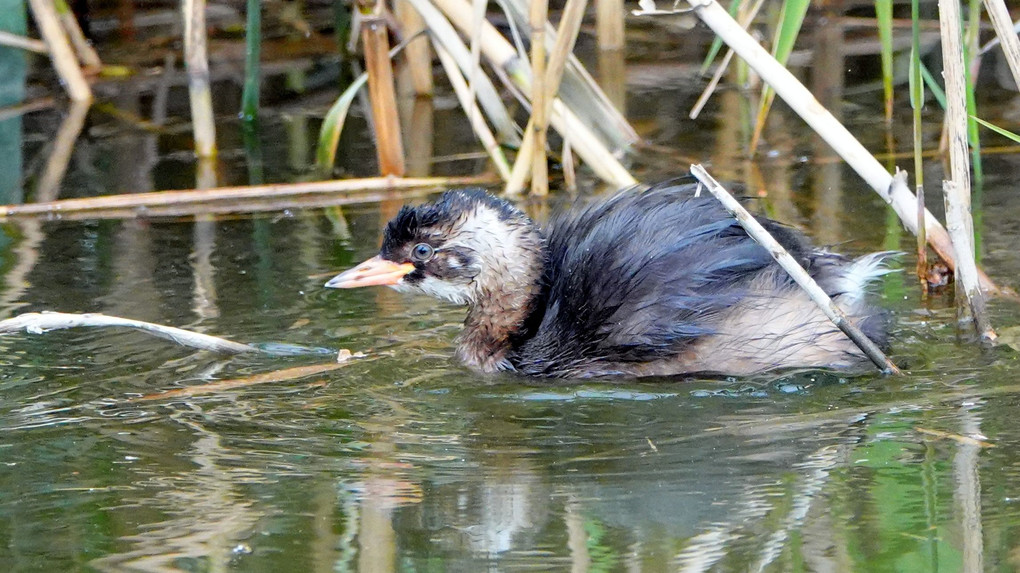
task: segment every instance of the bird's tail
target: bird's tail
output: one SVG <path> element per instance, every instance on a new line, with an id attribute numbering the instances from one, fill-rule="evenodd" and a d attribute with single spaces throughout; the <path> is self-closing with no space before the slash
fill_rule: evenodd
<path id="1" fill-rule="evenodd" d="M 903 254 L 898 251 L 883 251 L 861 256 L 853 261 L 840 276 L 838 284 L 838 290 L 842 296 L 848 298 L 854 302 L 863 299 L 869 284 L 882 276 L 900 270 L 889 268 L 887 264 L 889 260 Z"/>

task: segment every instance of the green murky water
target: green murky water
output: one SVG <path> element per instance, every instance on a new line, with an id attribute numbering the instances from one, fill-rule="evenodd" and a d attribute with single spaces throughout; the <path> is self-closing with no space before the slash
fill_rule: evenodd
<path id="1" fill-rule="evenodd" d="M 210 218 L 6 222 L 0 226 L 0 315 L 43 310 L 100 312 L 188 328 L 245 342 L 300 345 L 367 353 L 336 371 L 149 401 L 152 394 L 330 361 L 328 356 L 226 358 L 181 348 L 130 330 L 77 330 L 0 338 L 0 566 L 3 570 L 198 571 L 550 571 L 907 571 L 1016 570 L 1020 565 L 1020 362 L 1010 346 L 984 350 L 954 324 L 952 301 L 943 296 L 922 303 L 909 272 L 889 275 L 875 293 L 896 316 L 892 355 L 909 373 L 903 379 L 811 372 L 751 379 L 539 384 L 511 376 L 479 377 L 449 359 L 463 311 L 433 300 L 384 290 L 326 291 L 325 277 L 375 252 L 381 227 L 398 203 Z M 638 155 L 639 169 L 654 175 L 680 171 L 692 160 L 712 162 L 719 175 L 770 191 L 761 208 L 850 254 L 895 247 L 910 252 L 912 242 L 858 179 L 838 163 L 815 160 L 828 153 L 780 108 L 763 161 L 735 163 L 725 97 L 704 120 L 680 120 L 694 96 L 682 87 L 631 93 L 631 115 L 649 139 L 678 150 L 682 158 L 649 150 Z M 59 190 L 61 197 L 192 187 L 194 170 L 185 136 L 147 133 L 94 109 Z M 259 129 L 262 162 L 254 167 L 233 121 L 223 121 L 219 183 L 245 184 L 258 172 L 267 182 L 307 178 L 320 110 L 268 110 Z M 991 276 L 1014 288 L 1020 268 L 1020 197 L 1016 192 L 1020 155 L 988 155 L 980 203 L 983 263 Z M 14 192 L 31 195 L 60 114 L 44 111 L 20 118 Z M 444 97 L 424 109 L 434 130 L 432 155 L 443 156 L 475 148 L 457 111 Z M 876 100 L 868 93 L 843 114 L 872 150 L 884 148 Z M 372 174 L 373 151 L 356 117 L 345 140 L 342 167 L 347 173 Z M 992 305 L 992 322 L 1002 330 L 1018 323 L 1020 304 L 999 300 Z M 485 164 L 480 160 L 422 163 L 432 173 L 471 173 Z M 128 94 L 116 104 L 144 110 L 148 95 Z"/>

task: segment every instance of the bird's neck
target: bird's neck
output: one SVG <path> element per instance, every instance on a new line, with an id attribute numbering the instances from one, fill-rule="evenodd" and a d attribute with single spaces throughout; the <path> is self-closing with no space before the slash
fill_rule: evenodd
<path id="1" fill-rule="evenodd" d="M 506 357 L 516 341 L 522 334 L 539 303 L 542 287 L 542 277 L 546 261 L 546 248 L 541 234 L 529 221 L 528 225 L 511 234 L 511 239 L 502 253 L 492 253 L 489 268 L 498 270 L 492 275 L 480 278 L 478 295 L 471 304 L 459 341 L 457 357 L 470 367 L 485 372 L 512 369 Z"/>

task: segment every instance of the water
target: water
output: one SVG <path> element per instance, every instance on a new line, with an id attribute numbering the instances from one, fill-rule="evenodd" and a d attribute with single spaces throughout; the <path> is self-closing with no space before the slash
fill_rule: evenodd
<path id="1" fill-rule="evenodd" d="M 174 325 L 251 343 L 349 350 L 366 354 L 333 371 L 295 377 L 293 369 L 332 361 L 321 355 L 223 357 L 182 348 L 131 330 L 77 330 L 0 337 L 0 568 L 5 570 L 194 571 L 499 571 L 840 570 L 899 571 L 1015 570 L 1020 567 L 1020 428 L 1014 423 L 1020 395 L 1018 354 L 1007 345 L 982 349 L 966 329 L 957 329 L 946 295 L 922 303 L 908 271 L 888 276 L 875 294 L 896 318 L 891 356 L 909 372 L 901 379 L 810 371 L 753 378 L 552 383 L 473 374 L 450 359 L 463 310 L 433 300 L 380 289 L 329 292 L 321 287 L 329 275 L 375 253 L 381 227 L 400 203 L 388 203 L 210 218 L 7 222 L 0 226 L 0 315 L 35 311 L 97 312 Z M 681 120 L 688 87 L 632 93 L 632 102 L 658 101 L 654 115 L 641 103 L 632 114 L 650 140 L 714 165 L 717 174 L 769 192 L 759 208 L 850 254 L 890 248 L 912 251 L 912 242 L 858 179 L 840 164 L 819 160 L 828 153 L 792 117 L 778 122 L 763 161 L 737 163 L 727 140 L 726 98 L 696 124 Z M 194 185 L 186 137 L 144 132 L 93 109 L 60 188 L 61 197 L 89 195 L 98 189 L 134 192 Z M 223 120 L 220 184 L 307 179 L 320 106 L 300 111 L 267 109 L 259 131 L 263 162 L 256 171 L 234 121 Z M 1015 153 L 986 156 L 980 225 L 984 268 L 997 280 L 1014 287 L 1019 263 L 1016 189 L 1020 163 Z M 24 119 L 25 190 L 38 180 L 39 161 L 60 117 L 44 110 Z M 475 149 L 459 115 L 441 98 L 432 113 L 436 156 Z M 374 158 L 362 124 L 355 117 L 345 136 L 344 172 L 371 175 Z M 873 94 L 854 99 L 849 125 L 873 149 L 883 149 Z M 652 174 L 681 169 L 689 160 L 648 149 L 637 156 L 637 169 Z M 1020 305 L 1001 299 L 992 304 L 992 323 L 1005 332 L 1018 321 Z M 475 159 L 434 163 L 433 173 L 471 173 L 484 163 Z M 182 390 L 222 381 L 242 381 L 204 394 Z M 257 384 L 258 376 L 277 371 L 293 373 Z M 928 182 L 942 177 L 934 164 Z"/>

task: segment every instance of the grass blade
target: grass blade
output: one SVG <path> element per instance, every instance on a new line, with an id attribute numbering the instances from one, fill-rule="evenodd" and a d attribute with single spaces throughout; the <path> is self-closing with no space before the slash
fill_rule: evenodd
<path id="1" fill-rule="evenodd" d="M 975 116 L 971 115 L 970 118 L 977 123 L 1004 137 L 1009 139 L 1016 143 L 1020 144 L 1020 135 L 990 123 Z"/>
<path id="2" fill-rule="evenodd" d="M 919 70 L 925 84 L 932 93 L 942 109 L 946 109 L 946 96 L 944 91 L 935 79 L 925 64 L 918 59 Z"/>
<path id="3" fill-rule="evenodd" d="M 700 69 L 699 74 L 703 76 L 707 74 L 708 70 L 720 51 L 723 45 L 721 38 L 716 37 L 713 41 Z M 744 0 L 733 0 L 729 5 L 728 12 L 732 18 L 737 19 L 737 14 Z"/>
<path id="4" fill-rule="evenodd" d="M 349 110 L 359 90 L 363 88 L 367 82 L 368 77 L 367 73 L 361 73 L 344 91 L 329 110 L 320 129 L 316 155 L 316 167 L 323 176 L 329 176 L 335 162 L 336 151 L 339 139 Z"/>

